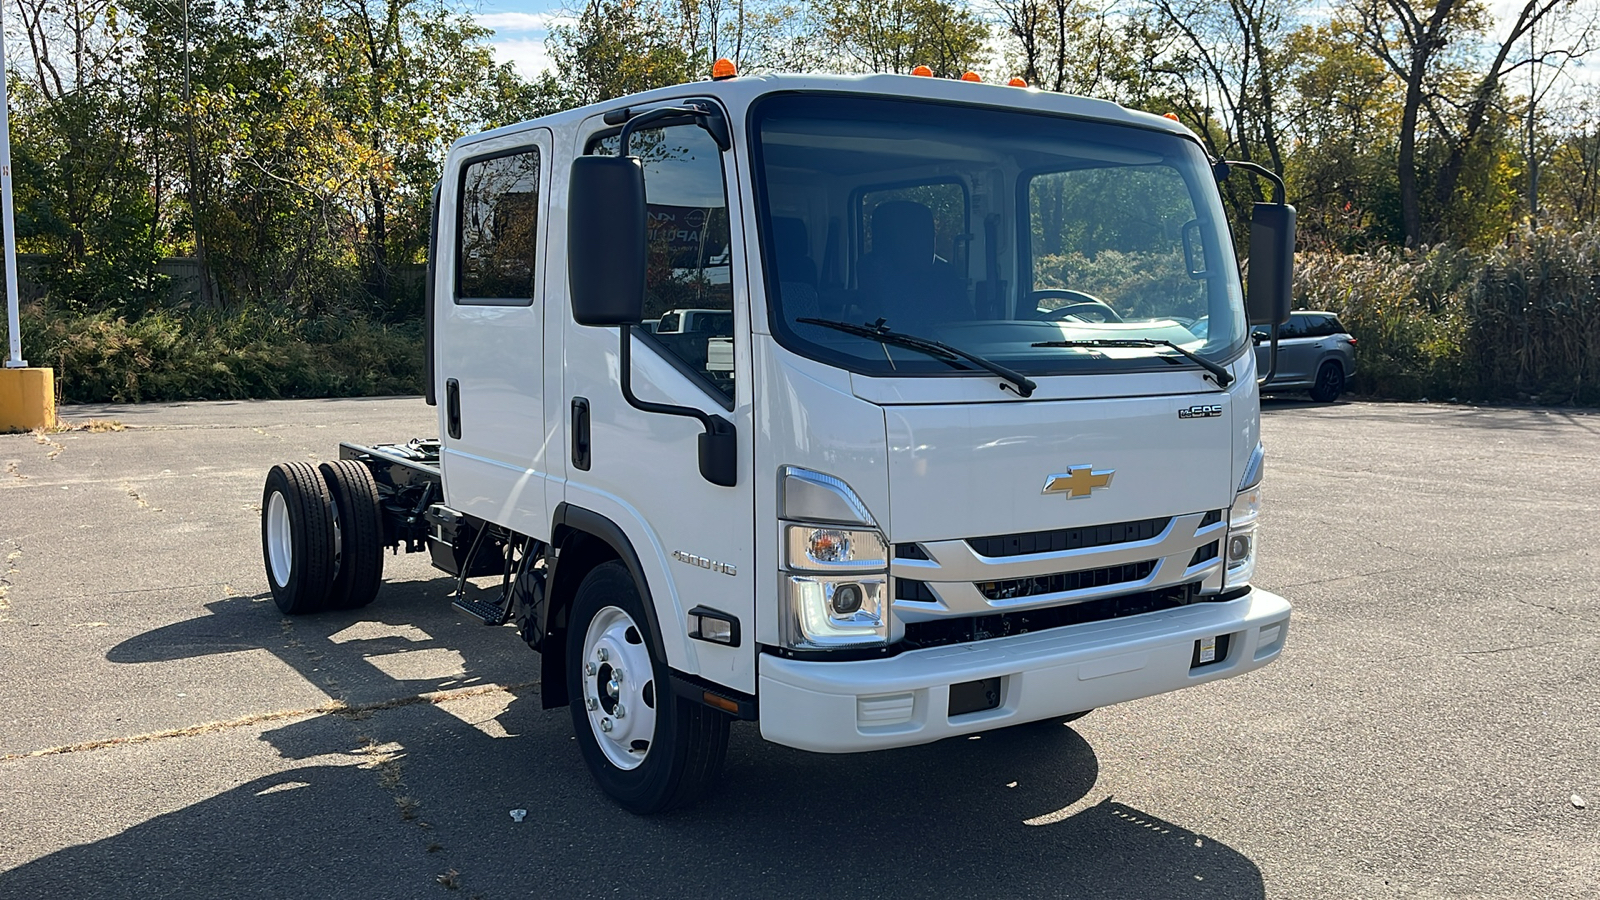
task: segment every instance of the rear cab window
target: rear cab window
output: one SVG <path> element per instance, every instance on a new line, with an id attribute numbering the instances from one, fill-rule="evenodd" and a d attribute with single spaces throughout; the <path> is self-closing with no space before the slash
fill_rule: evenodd
<path id="1" fill-rule="evenodd" d="M 456 236 L 456 268 L 455 303 L 465 305 L 501 305 L 526 306 L 534 303 L 539 209 L 540 155 L 537 147 L 528 147 L 468 161 L 461 169 Z"/>

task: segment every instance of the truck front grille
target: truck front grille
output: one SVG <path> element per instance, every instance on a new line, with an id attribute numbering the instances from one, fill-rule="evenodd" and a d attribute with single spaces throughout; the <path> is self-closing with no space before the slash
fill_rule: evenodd
<path id="1" fill-rule="evenodd" d="M 1087 527 L 1020 533 L 966 539 L 968 544 L 978 555 L 989 558 L 1002 558 L 1030 554 L 1055 552 L 1105 546 L 1151 539 L 1166 530 L 1173 517 L 1164 517 Z"/>
<path id="2" fill-rule="evenodd" d="M 981 583 L 976 586 L 987 600 L 1005 600 L 1047 594 L 1053 594 L 1138 581 L 1148 578 L 1155 568 L 1156 560 L 1135 563 L 996 582 Z"/>
<path id="3" fill-rule="evenodd" d="M 1187 584 L 1155 590 L 1139 592 L 1075 604 L 1010 613 L 944 618 L 906 623 L 905 640 L 910 647 L 917 649 L 998 638 L 1048 629 L 1131 616 L 1184 606 L 1197 601 L 1234 599 L 1230 596 L 1200 596 L 1198 584 Z"/>
<path id="4" fill-rule="evenodd" d="M 1222 546 L 1227 532 L 1225 511 L 1216 509 L 1116 523 L 982 537 L 896 543 L 891 568 L 894 602 L 907 624 L 931 619 L 1010 614 L 1050 607 L 1095 603 L 1111 598 L 1196 584 L 1207 597 L 1221 591 L 1223 580 Z"/>

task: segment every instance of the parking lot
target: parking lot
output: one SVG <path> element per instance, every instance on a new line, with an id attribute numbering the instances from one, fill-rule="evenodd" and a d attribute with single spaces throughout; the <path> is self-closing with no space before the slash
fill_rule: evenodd
<path id="1" fill-rule="evenodd" d="M 1296 604 L 1284 658 L 1255 675 L 1095 712 L 1068 727 L 1022 729 L 866 756 L 820 756 L 762 743 L 752 725 L 735 728 L 723 790 L 695 809 L 644 820 L 616 810 L 589 781 L 565 712 L 540 710 L 537 659 L 509 629 L 487 628 L 449 608 L 450 582 L 418 557 L 389 557 L 387 586 L 369 609 L 292 619 L 279 615 L 262 576 L 258 511 L 263 474 L 273 461 L 331 459 L 340 440 L 371 442 L 434 434 L 433 411 L 415 398 L 66 408 L 71 421 L 114 420 L 125 430 L 0 436 L 0 897 L 881 897 L 1600 897 L 1600 614 L 1594 522 L 1600 511 L 1600 414 L 1430 405 L 1267 401 L 1263 425 L 1268 458 L 1263 562 L 1256 581 Z"/>

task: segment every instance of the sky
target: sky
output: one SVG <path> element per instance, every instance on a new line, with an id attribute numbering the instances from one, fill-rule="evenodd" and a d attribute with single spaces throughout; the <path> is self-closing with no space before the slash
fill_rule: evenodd
<path id="1" fill-rule="evenodd" d="M 547 0 L 483 0 L 479 11 L 474 17 L 478 24 L 494 30 L 495 34 L 492 44 L 499 60 L 512 63 L 523 77 L 532 78 L 551 66 L 551 60 L 545 48 L 545 41 L 552 23 L 559 22 L 563 15 L 561 3 Z"/>
<path id="2" fill-rule="evenodd" d="M 581 0 L 564 3 L 559 0 L 480 0 L 479 11 L 474 17 L 480 25 L 494 30 L 495 34 L 492 44 L 499 60 L 512 63 L 524 77 L 533 78 L 553 65 L 544 45 L 551 26 L 570 16 L 563 8 L 581 6 Z M 1489 0 L 1488 5 L 1498 25 L 1496 32 L 1501 35 L 1509 29 L 1526 0 Z M 1600 59 L 1587 64 L 1579 63 L 1569 72 L 1577 81 L 1594 83 L 1600 80 Z M 1324 5 L 1316 2 L 1308 12 Z"/>

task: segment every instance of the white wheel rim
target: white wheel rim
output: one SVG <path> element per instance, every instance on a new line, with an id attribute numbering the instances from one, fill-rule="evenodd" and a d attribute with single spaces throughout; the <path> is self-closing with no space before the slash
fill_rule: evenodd
<path id="1" fill-rule="evenodd" d="M 592 731 L 600 748 L 612 764 L 623 770 L 634 770 L 645 761 L 654 738 L 657 705 L 660 701 L 655 689 L 651 658 L 642 638 L 642 632 L 626 612 L 616 607 L 604 607 L 591 621 L 586 632 L 581 663 L 583 675 L 583 697 Z"/>
<path id="2" fill-rule="evenodd" d="M 292 565 L 292 535 L 286 500 L 281 492 L 275 491 L 270 495 L 266 515 L 266 532 L 267 554 L 272 578 L 279 587 L 287 587 Z"/>

